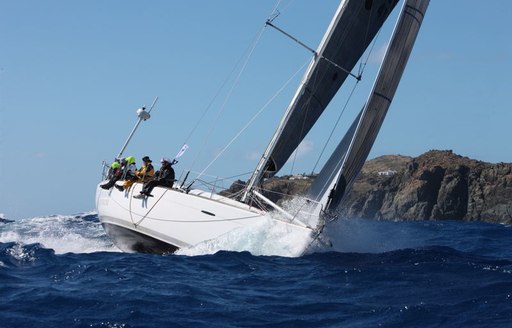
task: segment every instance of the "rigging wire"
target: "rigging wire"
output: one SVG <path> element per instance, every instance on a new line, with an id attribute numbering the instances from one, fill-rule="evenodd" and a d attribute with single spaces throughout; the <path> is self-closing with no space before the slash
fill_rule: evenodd
<path id="1" fill-rule="evenodd" d="M 241 77 L 259 42 L 264 32 L 266 25 L 263 25 L 257 33 L 253 41 L 246 51 L 241 57 L 228 76 L 208 106 L 207 110 L 211 107 L 213 103 L 217 98 L 221 91 L 227 83 L 230 78 L 245 56 L 245 60 L 230 89 L 227 94 L 215 119 L 211 125 L 209 132 L 203 140 L 205 140 L 201 149 L 198 151 L 196 156 L 192 163 L 191 168 L 196 164 L 200 155 L 206 147 L 211 135 L 212 135 L 216 125 L 225 109 L 233 93 L 235 88 L 238 84 Z M 271 15 L 278 15 L 279 13 L 277 9 L 279 6 L 282 0 L 278 0 L 274 6 Z M 187 138 L 187 141 L 199 125 L 199 121 Z M 206 112 L 201 116 L 200 121 L 206 116 Z M 202 172 L 206 170 L 205 168 Z"/>
<path id="2" fill-rule="evenodd" d="M 286 87 L 295 77 L 298 73 L 302 71 L 309 62 L 309 58 L 285 83 L 263 106 L 249 121 L 231 140 L 215 157 L 203 170 L 199 175 L 198 178 L 203 175 L 206 170 L 230 147 L 233 143 L 252 123 L 256 119 L 273 101 Z"/>
<path id="3" fill-rule="evenodd" d="M 311 100 L 316 91 L 318 87 L 317 80 L 318 82 L 318 76 L 319 72 L 317 70 L 315 73 L 314 81 L 312 77 L 311 79 L 309 80 L 314 82 L 311 84 L 315 86 L 313 90 L 313 91 L 307 101 L 307 107 L 309 111 Z M 304 141 L 305 135 L 304 137 L 299 144 L 295 150 L 290 170 L 290 174 L 293 174 L 294 169 L 296 161 L 299 151 L 299 147 L 302 143 Z M 304 133 L 304 129 L 306 122 L 306 117 L 308 116 L 305 116 L 303 121 L 302 124 L 300 133 L 301 137 Z M 317 59 L 317 55 L 313 56 L 314 59 Z"/>
<path id="4" fill-rule="evenodd" d="M 191 168 L 196 164 L 200 155 L 204 150 L 214 130 L 216 122 L 220 119 L 221 115 L 225 108 L 235 88 L 239 81 L 241 76 L 245 69 L 264 31 L 264 26 L 258 32 L 254 40 L 233 68 L 221 86 L 203 114 L 200 119 L 196 124 L 192 131 L 187 138 L 185 142 L 190 138 L 198 127 L 200 122 L 204 119 L 208 110 L 210 109 L 214 102 L 220 94 L 222 89 L 224 88 L 231 77 L 239 65 L 243 60 L 242 66 L 239 73 L 237 75 L 230 90 L 226 96 L 222 105 L 215 119 L 212 124 L 210 129 L 206 136 L 203 138 L 204 142 L 202 146 L 196 153 L 197 154 L 194 160 L 192 161 Z M 243 62 L 244 57 L 245 59 Z"/>
<path id="5" fill-rule="evenodd" d="M 325 151 L 328 144 L 329 144 L 332 137 L 345 111 L 348 106 L 355 91 L 360 81 L 356 79 L 356 82 L 353 87 L 343 107 L 343 108 L 334 125 L 329 136 L 326 141 L 311 172 L 313 174 L 319 163 Z M 377 32 L 375 37 L 369 49 L 367 54 L 366 59 L 362 60 L 359 64 L 358 76 L 362 76 L 369 60 L 373 52 L 381 31 L 381 28 Z M 367 26 L 366 39 L 367 39 L 368 32 L 369 28 L 369 22 Z"/>
<path id="6" fill-rule="evenodd" d="M 349 103 L 358 85 L 359 81 L 358 79 L 352 88 L 352 89 L 338 117 L 336 122 L 331 130 L 330 134 L 326 141 L 318 158 L 311 172 L 312 175 L 318 165 L 320 160 L 324 153 L 328 144 L 329 144 L 332 137 Z"/>
<path id="7" fill-rule="evenodd" d="M 381 30 L 380 28 L 377 32 L 373 42 L 372 42 L 365 61 L 361 61 L 359 69 L 360 74 L 361 76 L 363 72 L 366 67 L 367 64 L 373 51 L 380 34 Z"/>
<path id="8" fill-rule="evenodd" d="M 355 78 L 357 82 L 361 81 L 362 73 L 361 67 L 359 71 L 358 75 L 353 74 L 352 72 L 340 66 L 336 63 L 320 54 L 316 51 L 306 46 L 304 46 L 313 52 L 314 56 L 313 59 L 319 61 L 323 59 L 324 60 L 338 69 L 346 73 L 347 77 L 351 76 Z M 337 122 L 331 132 L 331 134 L 326 142 L 313 170 L 314 171 L 334 131 L 344 111 L 347 106 L 351 96 L 353 93 L 356 85 L 358 84 L 356 83 L 344 108 L 342 112 L 339 116 Z M 306 103 L 308 104 L 307 108 L 309 111 L 310 102 L 319 86 L 316 81 L 320 78 L 317 74 L 314 78 L 312 77 L 310 78 L 311 84 L 313 87 L 309 98 Z M 295 150 L 293 154 L 293 158 L 291 163 L 290 174 L 293 174 L 294 169 L 296 161 L 298 154 L 299 146 L 305 140 L 301 140 L 301 141 Z M 305 139 L 304 131 L 304 127 L 306 122 L 306 115 L 304 117 L 300 134 Z M 366 36 L 368 33 L 370 23 L 368 21 Z M 279 29 L 279 30 L 289 36 L 287 33 Z M 303 42 L 297 41 L 301 44 Z M 351 21 L 354 23 L 354 20 Z"/>
<path id="9" fill-rule="evenodd" d="M 282 7 L 284 8 L 280 10 L 282 11 L 286 11 L 289 7 L 292 7 L 296 1 L 297 0 L 293 0 L 289 1 L 286 5 L 286 6 Z M 279 0 L 277 5 L 279 5 L 281 1 L 280 2 Z M 276 7 L 277 9 L 277 6 Z"/>
<path id="10" fill-rule="evenodd" d="M 211 107 L 224 88 L 227 83 L 244 57 L 247 58 L 243 66 L 245 68 L 250 56 L 251 56 L 263 33 L 265 26 L 260 29 L 256 35 L 255 39 L 240 58 L 234 66 L 224 81 L 218 89 L 216 93 L 210 102 L 207 106 L 199 119 L 194 126 L 191 131 L 185 139 L 184 144 L 188 144 L 188 141 L 197 129 L 200 123 L 204 118 Z M 282 0 L 278 0 L 274 6 L 271 16 L 274 15 L 279 15 L 279 11 L 277 10 Z M 238 78 L 241 74 L 241 71 L 238 76 Z M 247 55 L 245 54 L 250 53 Z"/>
<path id="11" fill-rule="evenodd" d="M 307 62 L 298 70 L 292 76 L 276 93 L 249 121 L 232 139 L 215 157 L 200 173 L 197 178 L 200 178 L 208 169 L 231 145 L 248 127 L 268 106 L 284 89 L 299 72 L 306 66 Z M 257 39 L 253 44 L 249 55 L 242 68 L 241 72 L 239 73 L 222 106 L 221 113 L 226 105 L 228 100 L 232 94 L 233 90 L 239 79 L 248 62 L 248 61 L 261 37 L 267 24 L 265 24 L 258 34 Z M 277 0 L 277 1 L 269 17 L 274 17 L 271 19 L 275 19 L 280 13 L 278 10 L 282 0 Z M 220 111 L 215 121 L 215 122 L 219 120 L 220 115 Z M 210 136 L 213 131 L 213 126 L 211 130 L 209 134 Z M 288 4 L 288 8 L 293 2 L 293 1 Z M 208 140 L 209 138 L 205 139 Z"/>
<path id="12" fill-rule="evenodd" d="M 372 45 L 369 50 L 368 55 L 365 61 L 360 63 L 359 71 L 360 73 L 359 74 L 361 75 L 365 68 L 371 54 L 376 43 L 376 41 L 379 37 L 381 29 L 379 29 L 376 34 L 372 43 Z M 370 23 L 368 23 L 367 26 L 365 38 L 366 41 L 368 38 L 369 31 L 370 27 Z M 375 6 L 372 6 L 371 8 L 370 15 L 371 17 L 374 13 L 374 10 Z"/>
<path id="13" fill-rule="evenodd" d="M 221 114 L 224 110 L 228 101 L 230 98 L 234 90 L 254 51 L 262 36 L 266 26 L 266 23 L 260 30 L 251 45 L 241 57 L 221 86 L 216 94 L 206 109 L 185 141 L 185 145 L 198 127 L 200 123 L 206 115 L 206 113 L 220 94 L 221 90 L 224 88 L 228 81 L 242 61 L 244 57 L 246 58 L 239 73 L 236 78 L 222 105 L 220 110 L 211 126 L 210 131 L 204 139 L 205 141 L 192 162 L 191 169 L 197 163 L 199 156 L 203 151 L 206 148 L 209 138 L 213 132 L 216 123 L 220 118 Z M 277 0 L 271 12 L 271 16 L 275 14 L 276 18 L 279 14 L 278 9 L 282 0 Z M 201 172 L 205 172 L 206 168 Z M 212 163 L 216 160 L 215 158 Z M 212 164 L 210 163 L 208 167 Z"/>

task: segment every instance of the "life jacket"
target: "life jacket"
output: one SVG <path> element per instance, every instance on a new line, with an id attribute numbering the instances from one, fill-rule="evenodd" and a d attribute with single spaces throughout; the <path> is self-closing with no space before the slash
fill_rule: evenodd
<path id="1" fill-rule="evenodd" d="M 144 163 L 138 171 L 137 169 L 136 176 L 139 178 L 149 177 L 153 176 L 155 172 L 152 164 L 148 164 L 147 167 Z"/>

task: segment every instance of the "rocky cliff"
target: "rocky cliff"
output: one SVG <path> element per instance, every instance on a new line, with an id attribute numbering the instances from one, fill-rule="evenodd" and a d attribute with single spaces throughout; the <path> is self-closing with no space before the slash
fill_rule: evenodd
<path id="1" fill-rule="evenodd" d="M 360 217 L 384 219 L 450 219 L 475 220 L 491 222 L 512 223 L 512 164 L 508 163 L 493 164 L 474 160 L 454 154 L 452 151 L 431 151 L 410 160 L 392 176 L 382 176 L 369 188 L 360 188 L 361 184 L 368 183 L 376 173 L 367 170 L 362 173 L 341 210 L 343 215 Z"/>
<path id="2" fill-rule="evenodd" d="M 340 209 L 341 216 L 397 220 L 448 219 L 495 222 L 512 224 L 512 163 L 495 164 L 482 162 L 457 155 L 450 151 L 439 151 L 433 150 L 415 158 L 397 155 L 383 156 L 367 162 L 349 194 L 348 193 Z M 309 187 L 314 177 L 297 178 L 287 176 L 269 179 L 264 186 L 267 196 L 276 202 L 283 198 L 285 194 L 301 194 Z M 238 186 L 244 183 L 239 181 Z"/>

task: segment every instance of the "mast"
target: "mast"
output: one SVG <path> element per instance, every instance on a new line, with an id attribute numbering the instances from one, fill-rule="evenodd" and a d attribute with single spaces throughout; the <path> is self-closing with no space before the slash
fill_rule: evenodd
<path id="1" fill-rule="evenodd" d="M 289 107 L 287 109 L 278 127 L 266 149 L 260 160 L 249 181 L 245 190 L 244 194 L 242 198 L 242 202 L 245 202 L 249 192 L 253 189 L 256 184 L 260 182 L 263 178 L 265 171 L 275 171 L 275 165 L 271 161 L 270 155 L 274 150 L 279 137 L 281 136 L 284 129 L 287 123 L 290 118 L 290 115 L 293 110 L 294 109 L 292 105 L 301 94 L 305 84 L 303 82 L 296 92 Z M 310 75 L 310 71 L 311 72 L 318 57 L 315 56 L 307 69 L 306 76 Z"/>
<path id="2" fill-rule="evenodd" d="M 158 95 L 154 100 L 149 110 L 147 112 L 145 107 L 140 107 L 142 108 L 137 109 L 136 114 L 137 112 L 138 119 L 136 123 L 125 142 L 116 158 L 121 158 L 121 157 L 123 153 L 137 129 L 141 122 L 147 120 L 151 117 L 150 114 L 151 111 L 155 105 L 158 99 Z"/>
<path id="3" fill-rule="evenodd" d="M 319 118 L 348 76 L 396 4 L 399 0 L 376 0 L 372 1 L 350 0 L 342 0 L 308 68 L 300 85 L 290 103 L 278 127 L 260 160 L 247 185 L 242 201 L 246 201 L 248 194 L 266 177 L 272 176 L 281 169 Z"/>

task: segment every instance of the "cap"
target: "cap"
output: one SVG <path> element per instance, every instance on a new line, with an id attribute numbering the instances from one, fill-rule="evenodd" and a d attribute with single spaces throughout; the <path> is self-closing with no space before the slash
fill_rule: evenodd
<path id="1" fill-rule="evenodd" d="M 171 163 L 171 160 L 168 158 L 164 158 L 166 157 L 162 158 L 160 162 L 162 163 L 166 162 L 164 163 Z"/>

